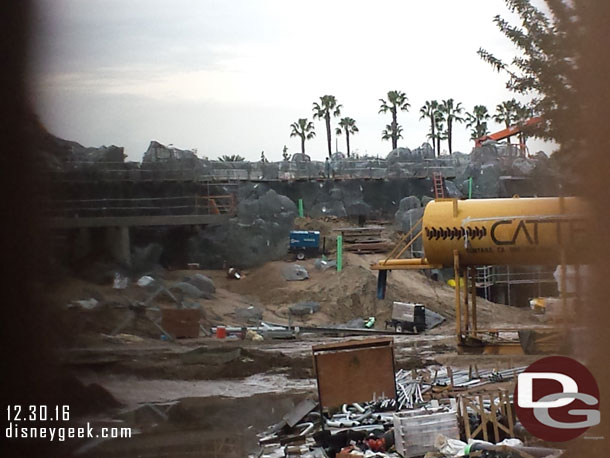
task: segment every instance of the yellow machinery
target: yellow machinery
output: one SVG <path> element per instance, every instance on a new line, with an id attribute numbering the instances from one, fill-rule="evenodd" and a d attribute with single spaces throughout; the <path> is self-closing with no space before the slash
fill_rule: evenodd
<path id="1" fill-rule="evenodd" d="M 459 346 L 485 346 L 479 336 L 486 331 L 477 329 L 475 275 L 477 265 L 542 265 L 557 264 L 562 266 L 562 278 L 565 279 L 565 265 L 581 263 L 586 254 L 583 241 L 586 236 L 587 220 L 584 202 L 577 198 L 514 198 L 508 199 L 479 199 L 462 201 L 455 199 L 437 199 L 426 206 L 423 217 L 401 241 L 386 259 L 372 265 L 372 269 L 379 271 L 378 286 L 378 298 L 384 298 L 388 271 L 404 269 L 421 269 L 453 267 L 455 272 L 456 316 L 456 332 Z M 402 255 L 414 241 L 422 236 L 425 257 L 420 259 L 401 259 Z M 521 352 L 520 346 L 516 343 L 514 350 L 504 346 L 501 350 L 489 348 L 489 352 Z M 421 223 L 421 228 L 417 234 L 413 234 Z M 464 289 L 464 302 L 462 305 L 462 289 Z"/>

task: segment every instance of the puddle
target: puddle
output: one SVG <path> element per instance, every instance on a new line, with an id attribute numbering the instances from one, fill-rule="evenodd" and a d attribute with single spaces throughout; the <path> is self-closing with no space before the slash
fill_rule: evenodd
<path id="1" fill-rule="evenodd" d="M 220 396 L 236 398 L 244 398 L 266 393 L 315 392 L 317 383 L 312 379 L 291 379 L 281 374 L 257 374 L 240 380 L 203 380 L 199 381 L 177 380 L 146 380 L 129 377 L 111 376 L 98 377 L 90 376 L 83 378 L 83 383 L 99 383 L 128 408 L 132 408 L 144 403 L 163 403 L 170 402 L 187 397 L 215 397 Z"/>

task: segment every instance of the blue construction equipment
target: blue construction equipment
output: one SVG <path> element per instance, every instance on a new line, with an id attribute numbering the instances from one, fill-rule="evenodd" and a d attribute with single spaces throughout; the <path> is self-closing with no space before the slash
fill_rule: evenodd
<path id="1" fill-rule="evenodd" d="M 302 260 L 309 256 L 317 256 L 320 251 L 320 231 L 290 231 L 290 242 L 289 253 L 295 253 L 297 259 Z"/>

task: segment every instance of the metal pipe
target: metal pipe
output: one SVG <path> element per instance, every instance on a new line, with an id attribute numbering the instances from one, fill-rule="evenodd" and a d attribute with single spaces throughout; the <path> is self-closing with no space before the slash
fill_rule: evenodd
<path id="1" fill-rule="evenodd" d="M 426 258 L 417 258 L 413 259 L 398 259 L 380 260 L 378 263 L 379 266 L 416 266 L 429 264 Z"/>
<path id="2" fill-rule="evenodd" d="M 456 333 L 458 344 L 461 342 L 462 329 L 461 318 L 461 306 L 460 283 L 460 271 L 459 254 L 458 250 L 453 250 L 454 264 L 455 293 L 455 304 L 456 308 L 455 312 L 456 318 Z"/>

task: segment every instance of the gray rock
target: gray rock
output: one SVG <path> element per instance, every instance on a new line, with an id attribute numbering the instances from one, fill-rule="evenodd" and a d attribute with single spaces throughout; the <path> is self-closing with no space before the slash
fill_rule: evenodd
<path id="1" fill-rule="evenodd" d="M 310 162 L 311 160 L 310 156 L 306 154 L 298 153 L 296 153 L 292 155 L 291 160 L 293 162 Z"/>
<path id="2" fill-rule="evenodd" d="M 271 260 L 281 259 L 288 251 L 289 234 L 296 215 L 296 205 L 287 197 L 279 194 L 262 184 L 242 186 L 239 192 L 240 200 L 237 210 L 237 216 L 222 225 L 208 226 L 187 241 L 188 262 L 196 262 L 209 268 L 219 268 L 225 263 L 238 268 L 246 268 L 258 265 Z"/>
<path id="3" fill-rule="evenodd" d="M 430 159 L 435 157 L 434 148 L 428 143 L 423 143 L 421 146 L 413 150 L 412 150 L 411 154 L 412 158 L 417 160 Z"/>
<path id="4" fill-rule="evenodd" d="M 160 258 L 163 252 L 163 246 L 158 243 L 151 243 L 142 247 L 135 247 L 132 254 L 131 262 L 133 271 L 137 273 L 142 273 L 154 271 L 160 269 Z"/>
<path id="5" fill-rule="evenodd" d="M 399 147 L 390 152 L 387 157 L 386 160 L 390 162 L 395 162 L 406 161 L 411 160 L 412 156 L 411 150 L 409 148 Z"/>
<path id="6" fill-rule="evenodd" d="M 235 313 L 236 317 L 240 318 L 248 322 L 258 322 L 262 320 L 263 316 L 263 312 L 260 308 L 253 306 L 248 306 L 250 307 L 236 309 Z"/>
<path id="7" fill-rule="evenodd" d="M 454 182 L 450 180 L 445 180 L 445 183 L 446 197 L 451 198 L 456 198 L 458 199 L 462 197 L 462 194 L 458 189 Z"/>
<path id="8" fill-rule="evenodd" d="M 326 270 L 330 268 L 336 268 L 337 265 L 335 260 L 322 261 L 324 260 L 317 258 L 314 262 L 314 267 L 318 270 Z"/>
<path id="9" fill-rule="evenodd" d="M 347 212 L 344 205 L 342 201 L 329 201 L 327 202 L 315 204 L 310 211 L 311 217 L 318 218 L 326 216 L 333 216 L 338 218 L 342 218 L 347 217 Z"/>
<path id="10" fill-rule="evenodd" d="M 204 275 L 199 273 L 195 273 L 194 275 L 190 276 L 184 278 L 183 281 L 191 284 L 198 288 L 201 291 L 205 293 L 214 294 L 216 290 L 214 282 L 208 277 Z"/>
<path id="11" fill-rule="evenodd" d="M 293 305 L 289 307 L 290 313 L 293 315 L 300 316 L 312 314 L 319 311 L 321 307 L 318 302 L 310 301 L 304 301 Z"/>
<path id="12" fill-rule="evenodd" d="M 398 210 L 395 214 L 394 224 L 397 230 L 401 232 L 408 232 L 418 221 L 423 215 L 424 211 L 424 207 L 417 207 L 404 211 Z"/>
<path id="13" fill-rule="evenodd" d="M 421 202 L 423 207 L 426 207 L 428 203 L 434 200 L 434 198 L 429 196 L 423 196 Z"/>
<path id="14" fill-rule="evenodd" d="M 205 293 L 195 286 L 189 283 L 183 282 L 178 282 L 169 288 L 170 292 L 182 295 L 182 297 L 186 297 L 194 299 L 208 297 Z"/>
<path id="15" fill-rule="evenodd" d="M 329 195 L 331 200 L 342 201 L 344 196 L 343 195 L 343 191 L 339 188 L 333 188 L 329 191 Z"/>
<path id="16" fill-rule="evenodd" d="M 405 211 L 409 210 L 413 208 L 417 208 L 421 207 L 421 203 L 419 199 L 415 196 L 408 196 L 400 200 L 399 205 L 399 211 Z"/>
<path id="17" fill-rule="evenodd" d="M 154 140 L 150 142 L 147 150 L 143 156 L 142 162 L 166 162 L 187 160 L 198 161 L 197 154 L 192 150 L 183 150 L 173 147 L 164 145 Z"/>
<path id="18" fill-rule="evenodd" d="M 345 210 L 348 216 L 361 216 L 359 215 L 368 216 L 371 212 L 371 206 L 363 201 L 354 201 L 356 202 L 351 202 L 345 205 Z"/>
<path id="19" fill-rule="evenodd" d="M 278 194 L 273 190 L 269 190 L 262 196 L 258 200 L 259 205 L 259 209 L 258 216 L 265 219 L 273 217 L 273 215 L 280 213 L 282 210 L 283 206 Z"/>
<path id="20" fill-rule="evenodd" d="M 282 275 L 286 281 L 298 281 L 305 280 L 309 278 L 308 271 L 302 266 L 298 264 L 288 264 L 283 267 L 282 271 Z"/>
<path id="21" fill-rule="evenodd" d="M 426 329 L 431 329 L 439 325 L 445 321 L 445 318 L 439 314 L 426 308 L 425 309 L 425 317 Z"/>
<path id="22" fill-rule="evenodd" d="M 513 162 L 511 167 L 512 169 L 512 173 L 517 176 L 527 176 L 531 175 L 536 167 L 536 161 L 525 158 L 516 158 Z"/>
<path id="23" fill-rule="evenodd" d="M 117 163 L 123 163 L 125 158 L 124 148 L 113 145 L 109 146 L 102 146 L 98 148 L 92 147 L 83 147 L 79 145 L 81 147 L 72 149 L 73 159 L 78 162 Z"/>

